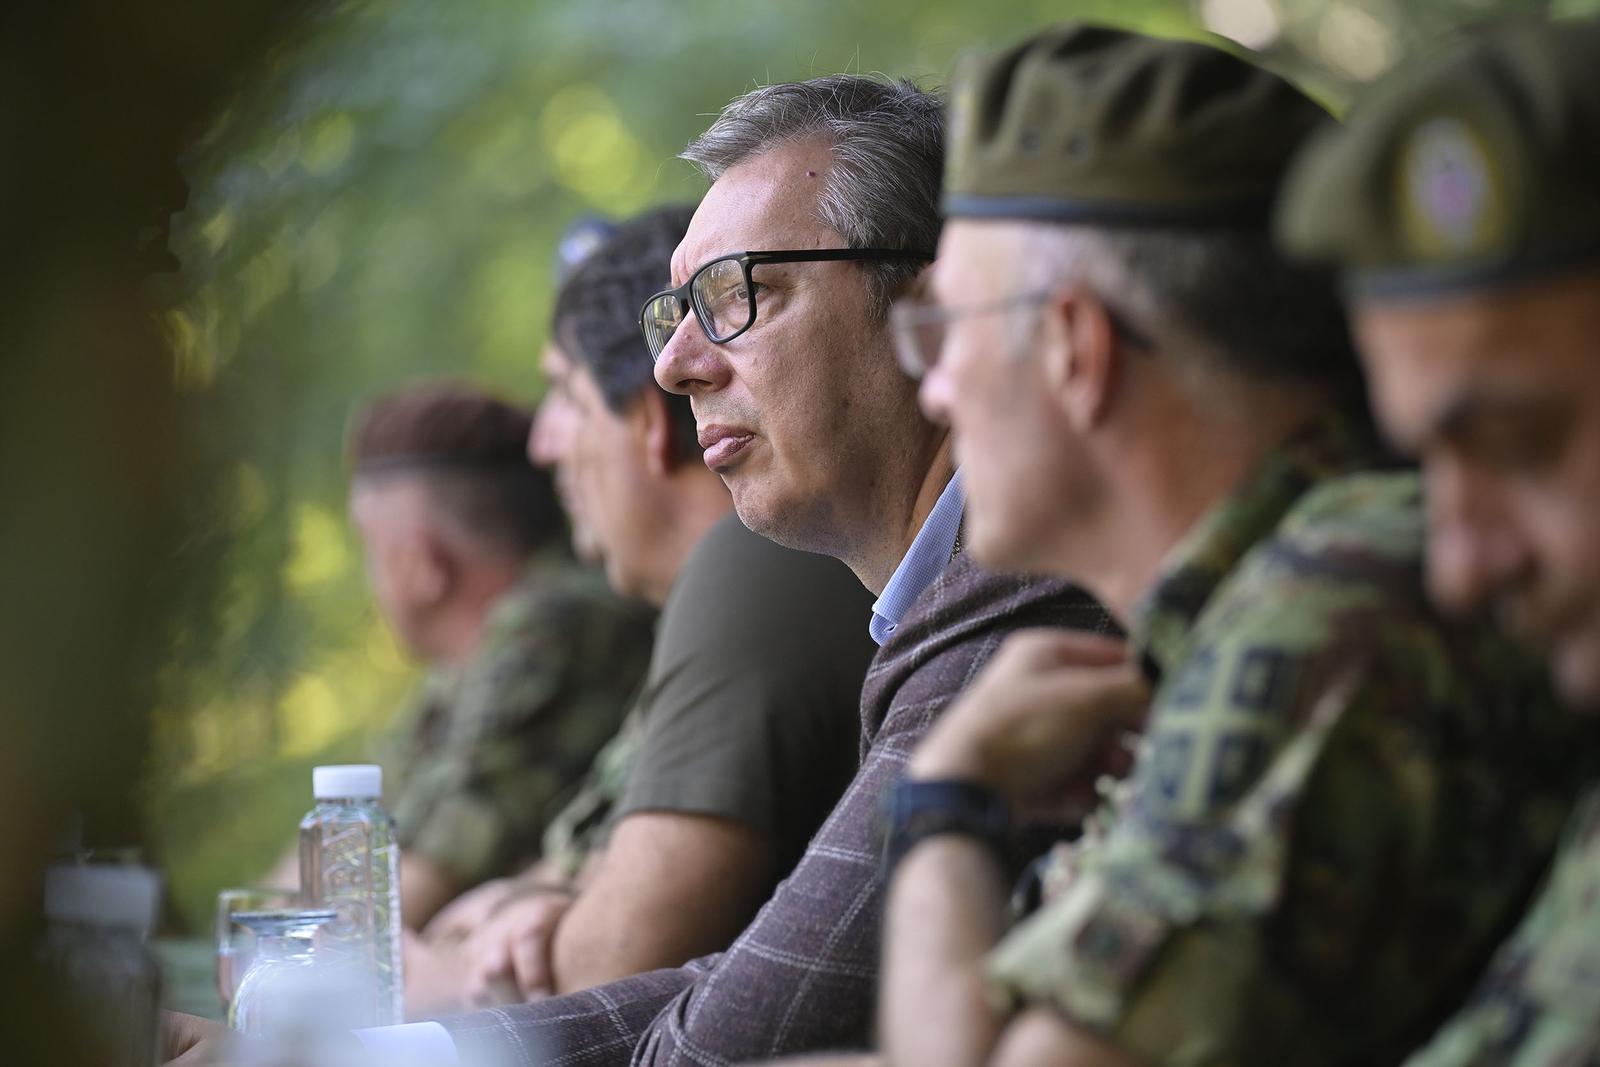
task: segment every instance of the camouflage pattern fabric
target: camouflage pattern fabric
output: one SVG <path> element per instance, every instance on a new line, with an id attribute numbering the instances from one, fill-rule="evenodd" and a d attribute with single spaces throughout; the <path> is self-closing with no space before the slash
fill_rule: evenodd
<path id="1" fill-rule="evenodd" d="M 604 848 L 612 825 L 611 815 L 625 793 L 629 775 L 646 737 L 649 707 L 642 702 L 635 705 L 616 734 L 601 750 L 571 798 L 549 824 L 543 837 L 541 879 L 552 878 L 564 883 L 575 883 L 590 856 Z"/>
<path id="2" fill-rule="evenodd" d="M 1272 454 L 1247 484 L 1208 515 L 1172 554 L 1137 619 L 1133 638 L 1156 690 L 1131 782 L 1108 829 L 1071 854 L 1071 884 L 1005 937 L 988 961 L 992 988 L 1006 1006 L 1045 1003 L 1154 1066 L 1397 1063 L 1449 1015 L 1514 919 L 1548 861 L 1586 770 L 1584 727 L 1560 709 L 1537 665 L 1483 627 L 1450 625 L 1431 614 L 1422 587 L 1423 524 L 1418 480 L 1412 472 L 1379 472 L 1361 438 L 1330 418 Z"/>
<path id="3" fill-rule="evenodd" d="M 1600 1063 L 1600 787 L 1593 785 L 1569 825 L 1549 881 L 1525 919 L 1500 951 L 1469 1002 L 1427 1047 L 1406 1061 L 1406 1067 L 1581 1067 Z"/>
<path id="4" fill-rule="evenodd" d="M 430 672 L 383 748 L 387 792 L 402 848 L 427 857 L 452 874 L 464 888 L 506 873 L 537 854 L 544 829 L 607 740 L 615 734 L 644 673 L 651 645 L 651 611 L 611 594 L 600 575 L 565 561 L 542 558 L 492 606 L 478 653 L 464 666 Z"/>

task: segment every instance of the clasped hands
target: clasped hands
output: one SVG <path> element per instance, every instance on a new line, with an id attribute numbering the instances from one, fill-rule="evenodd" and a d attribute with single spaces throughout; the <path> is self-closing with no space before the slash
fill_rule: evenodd
<path id="1" fill-rule="evenodd" d="M 556 929 L 574 897 L 562 889 L 501 878 L 465 894 L 437 915 L 421 936 L 406 934 L 405 948 L 407 1016 L 414 1018 L 537 999 L 554 993 L 551 951 Z"/>
<path id="2" fill-rule="evenodd" d="M 1094 807 L 1094 782 L 1100 775 L 1125 773 L 1129 757 L 1123 742 L 1124 733 L 1142 729 L 1151 691 L 1121 640 L 1069 630 L 1039 629 L 1014 633 L 917 747 L 907 767 L 907 777 L 920 780 L 957 779 L 985 786 L 1002 795 L 1022 818 L 1049 821 L 1081 817 Z"/>

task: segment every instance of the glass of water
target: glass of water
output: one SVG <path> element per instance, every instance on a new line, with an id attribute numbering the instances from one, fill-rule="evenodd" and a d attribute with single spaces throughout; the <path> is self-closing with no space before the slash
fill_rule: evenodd
<path id="1" fill-rule="evenodd" d="M 338 916 L 331 908 L 234 913 L 234 922 L 249 929 L 255 936 L 255 952 L 247 970 L 240 976 L 229 1013 L 229 1024 L 234 1030 L 281 1038 L 290 1032 L 310 1028 L 318 1009 L 332 1006 L 327 995 L 332 989 L 330 967 L 324 966 L 314 950 L 317 930 Z"/>
<path id="2" fill-rule="evenodd" d="M 298 893 L 288 889 L 265 887 L 226 888 L 218 893 L 215 937 L 216 959 L 216 984 L 224 1018 L 228 1013 L 239 981 L 249 966 L 254 951 L 255 935 L 249 928 L 235 922 L 235 916 L 240 913 L 279 911 L 296 908 L 300 903 Z"/>

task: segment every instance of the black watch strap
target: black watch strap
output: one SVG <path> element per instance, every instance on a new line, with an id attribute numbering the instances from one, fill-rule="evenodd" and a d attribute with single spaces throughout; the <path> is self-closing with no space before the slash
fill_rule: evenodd
<path id="1" fill-rule="evenodd" d="M 901 780 L 895 782 L 884 795 L 882 809 L 883 862 L 885 876 L 889 875 L 908 852 L 923 839 L 944 834 L 958 834 L 976 838 L 1000 854 L 1008 838 L 1010 829 L 1009 811 L 1003 798 L 993 790 L 972 782 L 957 780 Z"/>

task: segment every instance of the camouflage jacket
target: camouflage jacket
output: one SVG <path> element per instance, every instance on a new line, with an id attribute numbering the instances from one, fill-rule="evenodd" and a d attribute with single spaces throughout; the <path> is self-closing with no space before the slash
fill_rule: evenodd
<path id="1" fill-rule="evenodd" d="M 543 836 L 541 881 L 548 878 L 562 884 L 575 884 L 589 858 L 606 845 L 612 825 L 612 816 L 626 789 L 628 777 L 646 738 L 649 715 L 649 705 L 636 701 L 616 734 L 603 746 L 569 800 L 551 820 Z"/>
<path id="2" fill-rule="evenodd" d="M 1540 670 L 1482 626 L 1453 626 L 1432 614 L 1422 588 L 1420 487 L 1414 473 L 1379 473 L 1358 439 L 1329 419 L 1282 447 L 1175 548 L 1135 621 L 1134 641 L 1155 687 L 1149 721 L 1128 789 L 1107 830 L 1077 852 L 1071 884 L 1002 940 L 988 962 L 992 987 L 1005 1004 L 1045 1003 L 1154 1066 L 1398 1063 L 1463 999 L 1461 976 L 1479 973 L 1544 867 L 1582 778 L 1574 720 L 1561 711 Z"/>
<path id="3" fill-rule="evenodd" d="M 1503 945 L 1470 1000 L 1430 1044 L 1407 1061 L 1406 1067 L 1584 1067 L 1600 1063 L 1600 785 L 1595 785 L 1568 825 L 1558 858 L 1546 886 L 1513 936 Z"/>
<path id="4" fill-rule="evenodd" d="M 649 609 L 617 598 L 596 573 L 565 561 L 541 559 L 493 605 L 477 654 L 460 668 L 432 670 L 383 745 L 387 794 L 402 847 L 428 857 L 468 886 L 505 873 L 538 854 L 544 829 L 604 743 L 615 734 L 647 664 L 651 638 Z"/>

